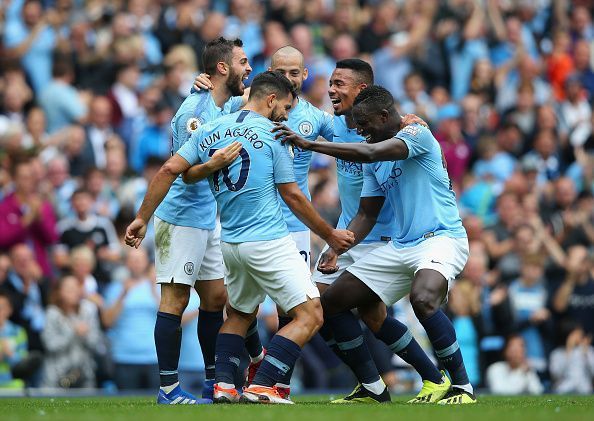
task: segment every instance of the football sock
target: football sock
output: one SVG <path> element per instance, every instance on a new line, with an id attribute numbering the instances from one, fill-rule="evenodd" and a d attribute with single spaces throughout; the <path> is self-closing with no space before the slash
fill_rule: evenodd
<path id="1" fill-rule="evenodd" d="M 287 373 L 292 369 L 301 352 L 301 348 L 294 342 L 289 339 L 277 334 L 273 337 L 268 346 L 266 355 L 260 367 L 257 372 L 252 384 L 257 385 L 271 387 L 278 383 L 284 383 L 282 380 Z"/>
<path id="2" fill-rule="evenodd" d="M 263 347 L 260 339 L 258 330 L 257 319 L 255 319 L 249 327 L 246 335 L 245 342 L 245 346 L 247 350 L 250 357 L 252 363 L 258 362 L 263 356 Z"/>
<path id="3" fill-rule="evenodd" d="M 426 319 L 420 321 L 425 329 L 439 360 L 448 372 L 454 385 L 466 386 L 470 383 L 466 371 L 454 328 L 451 322 L 441 309 L 434 314 Z"/>
<path id="4" fill-rule="evenodd" d="M 234 385 L 238 368 L 239 369 L 241 353 L 244 345 L 244 338 L 239 335 L 222 333 L 217 335 L 216 346 L 216 383 L 225 383 Z"/>
<path id="5" fill-rule="evenodd" d="M 199 311 L 197 328 L 198 330 L 198 337 L 202 352 L 205 368 L 205 376 L 207 380 L 211 380 L 215 378 L 215 349 L 217 341 L 217 335 L 223 323 L 223 311 L 210 312 L 200 309 Z"/>
<path id="6" fill-rule="evenodd" d="M 325 321 L 318 333 L 319 333 L 326 343 L 334 353 L 337 356 L 342 359 L 342 354 L 341 354 L 329 324 Z"/>
<path id="7" fill-rule="evenodd" d="M 370 385 L 375 383 L 380 379 L 380 375 L 363 338 L 363 332 L 358 321 L 350 311 L 346 311 L 341 313 L 327 317 L 327 321 L 332 329 L 337 345 L 342 355 L 342 359 L 352 370 L 361 384 L 365 384 Z"/>
<path id="8" fill-rule="evenodd" d="M 166 387 L 178 382 L 178 367 L 181 344 L 181 317 L 176 315 L 158 311 L 154 331 L 154 337 L 158 361 L 161 387 Z"/>
<path id="9" fill-rule="evenodd" d="M 289 387 L 292 376 L 294 369 L 294 364 L 289 370 L 281 379 L 281 380 L 278 382 L 286 387 Z M 292 318 L 288 316 L 279 315 L 278 318 L 278 329 L 279 331 L 284 327 L 289 324 L 292 320 Z"/>
<path id="10" fill-rule="evenodd" d="M 421 376 L 423 380 L 428 380 L 435 383 L 441 383 L 442 375 L 423 350 L 413 336 L 411 332 L 404 324 L 392 317 L 388 316 L 375 336 L 386 344 L 391 350 L 414 368 Z"/>

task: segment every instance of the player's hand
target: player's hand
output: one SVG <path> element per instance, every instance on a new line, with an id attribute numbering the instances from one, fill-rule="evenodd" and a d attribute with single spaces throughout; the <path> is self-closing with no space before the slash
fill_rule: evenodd
<path id="1" fill-rule="evenodd" d="M 275 123 L 275 127 L 271 130 L 275 135 L 275 139 L 280 140 L 284 144 L 288 142 L 292 143 L 296 147 L 303 150 L 307 150 L 311 146 L 311 142 L 301 137 L 294 132 L 290 129 L 284 124 L 280 123 Z"/>
<path id="2" fill-rule="evenodd" d="M 235 141 L 233 143 L 226 147 L 216 151 L 208 162 L 212 170 L 215 171 L 225 167 L 231 164 L 239 155 L 243 145 L 239 142 Z"/>
<path id="3" fill-rule="evenodd" d="M 400 129 L 404 128 L 406 126 L 413 124 L 418 124 L 423 125 L 423 126 L 428 128 L 429 127 L 427 123 L 422 119 L 416 115 L 414 114 L 406 114 L 403 118 L 402 116 L 401 122 Z"/>
<path id="4" fill-rule="evenodd" d="M 354 243 L 355 239 L 354 233 L 348 230 L 333 229 L 330 235 L 326 240 L 330 248 L 334 249 L 338 254 L 344 253 L 345 251 L 349 250 Z"/>
<path id="5" fill-rule="evenodd" d="M 211 90 L 215 87 L 214 86 L 210 80 L 210 76 L 206 73 L 202 73 L 197 76 L 196 77 L 194 81 L 193 88 L 196 92 L 203 90 Z"/>
<path id="6" fill-rule="evenodd" d="M 125 237 L 125 243 L 132 247 L 138 248 L 145 236 L 147 230 L 147 226 L 146 222 L 139 218 L 137 218 L 127 227 Z"/>
<path id="7" fill-rule="evenodd" d="M 331 274 L 336 272 L 340 268 L 335 264 L 337 263 L 338 255 L 331 247 L 321 255 L 318 263 L 317 270 L 324 274 Z"/>

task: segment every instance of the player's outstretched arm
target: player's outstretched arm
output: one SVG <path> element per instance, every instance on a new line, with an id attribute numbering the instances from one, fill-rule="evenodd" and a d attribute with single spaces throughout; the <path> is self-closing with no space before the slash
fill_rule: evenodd
<path id="1" fill-rule="evenodd" d="M 382 196 L 375 196 L 373 197 L 361 197 L 358 212 L 347 227 L 349 231 L 354 232 L 355 240 L 351 248 L 360 243 L 371 231 L 374 226 L 386 198 Z M 318 270 L 325 274 L 335 273 L 339 268 L 336 264 L 338 255 L 333 249 L 329 249 L 323 253 L 318 264 Z"/>
<path id="2" fill-rule="evenodd" d="M 231 164 L 239 155 L 243 145 L 239 142 L 235 141 L 230 145 L 222 149 L 216 151 L 208 162 L 204 164 L 198 164 L 194 165 L 182 173 L 182 180 L 187 184 L 192 184 L 206 178 L 214 172 Z"/>
<path id="3" fill-rule="evenodd" d="M 371 144 L 367 143 L 344 143 L 322 142 L 310 142 L 302 138 L 285 126 L 281 124 L 276 126 L 273 130 L 275 133 L 275 139 L 280 139 L 283 143 L 290 142 L 301 149 L 314 151 L 352 162 L 360 162 L 367 163 L 372 162 L 402 160 L 408 158 L 408 149 L 405 143 L 401 140 L 397 138 L 388 139 L 380 142 Z"/>
<path id="4" fill-rule="evenodd" d="M 183 158 L 179 154 L 175 154 L 163 165 L 151 181 L 135 220 L 126 228 L 125 241 L 127 245 L 137 248 L 139 247 L 145 235 L 148 223 L 158 205 L 162 202 L 176 177 L 190 167 L 190 163 Z"/>
<path id="5" fill-rule="evenodd" d="M 278 191 L 287 205 L 296 216 L 315 233 L 325 240 L 329 246 L 339 253 L 341 253 L 349 249 L 354 241 L 354 237 L 353 233 L 347 230 L 341 230 L 335 229 L 325 222 L 299 188 L 295 182 L 287 183 L 277 184 Z"/>

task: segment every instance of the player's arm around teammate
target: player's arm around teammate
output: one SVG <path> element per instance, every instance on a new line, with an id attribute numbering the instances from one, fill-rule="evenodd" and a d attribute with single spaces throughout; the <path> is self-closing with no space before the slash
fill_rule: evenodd
<path id="1" fill-rule="evenodd" d="M 183 158 L 179 154 L 175 154 L 163 165 L 152 180 L 134 221 L 126 228 L 125 241 L 127 245 L 137 248 L 139 247 L 146 233 L 147 225 L 155 210 L 165 197 L 174 180 L 185 171 L 192 166 Z M 238 156 L 241 149 L 241 145 L 238 141 L 216 152 L 211 159 L 207 163 L 199 165 L 200 169 L 196 169 L 196 173 L 200 173 L 204 178 L 216 171 L 230 164 Z"/>

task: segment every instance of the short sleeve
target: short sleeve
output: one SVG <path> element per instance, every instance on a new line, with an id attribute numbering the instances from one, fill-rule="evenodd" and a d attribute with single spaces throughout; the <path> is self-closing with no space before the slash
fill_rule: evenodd
<path id="1" fill-rule="evenodd" d="M 385 196 L 383 191 L 378 183 L 374 173 L 374 169 L 373 164 L 363 164 L 363 185 L 361 193 L 361 197 L 374 197 Z"/>
<path id="2" fill-rule="evenodd" d="M 334 118 L 328 113 L 322 110 L 321 114 L 320 129 L 319 135 L 328 141 L 333 141 L 334 131 L 334 122 L 333 124 Z"/>
<path id="3" fill-rule="evenodd" d="M 199 155 L 198 140 L 201 138 L 202 130 L 199 129 L 193 133 L 189 140 L 183 144 L 177 152 L 182 158 L 183 158 L 191 165 L 202 162 Z"/>
<path id="4" fill-rule="evenodd" d="M 273 171 L 275 184 L 279 184 L 295 182 L 295 178 L 293 166 L 293 156 L 292 147 L 288 144 L 283 145 L 281 142 L 273 140 L 270 142 L 273 162 Z"/>
<path id="5" fill-rule="evenodd" d="M 396 138 L 400 139 L 405 142 L 408 149 L 408 158 L 412 158 L 430 152 L 435 145 L 436 142 L 431 133 L 428 129 L 418 124 L 414 124 L 403 127 L 396 135 Z"/>

